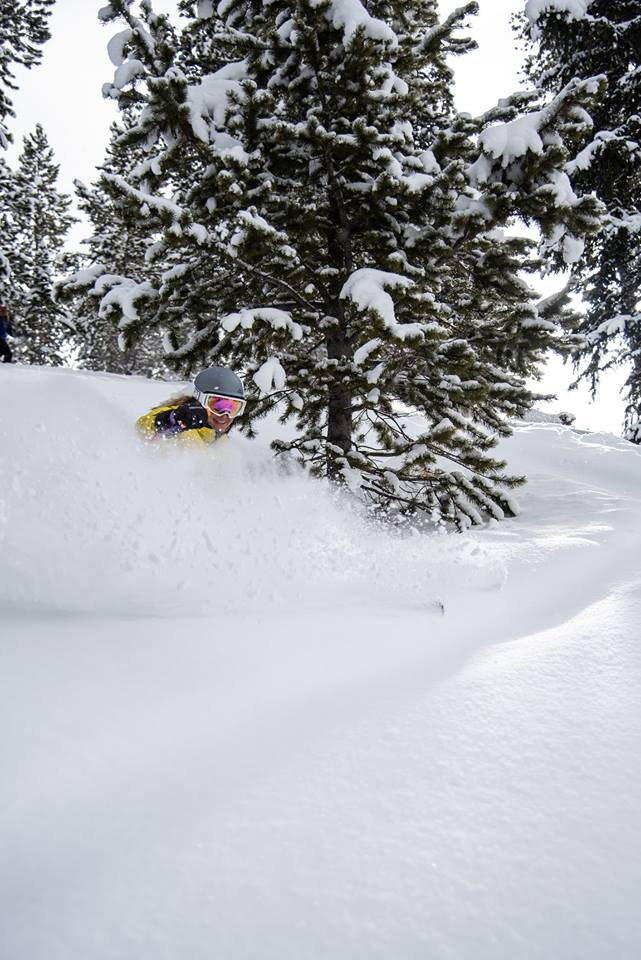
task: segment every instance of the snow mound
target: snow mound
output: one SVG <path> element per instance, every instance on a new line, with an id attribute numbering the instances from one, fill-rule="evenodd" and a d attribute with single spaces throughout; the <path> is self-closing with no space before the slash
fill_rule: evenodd
<path id="1" fill-rule="evenodd" d="M 638 898 L 641 851 L 641 690 L 639 541 L 641 537 L 641 449 L 611 436 L 579 432 L 557 422 L 522 422 L 501 449 L 514 471 L 529 474 L 518 518 L 460 534 L 395 534 L 375 528 L 323 483 L 277 467 L 268 447 L 277 422 L 251 443 L 238 435 L 203 451 L 141 443 L 132 429 L 136 415 L 186 386 L 59 370 L 0 367 L 0 479 L 0 757 L 0 921 L 3 960 L 174 960 L 403 959 L 634 960 L 641 952 Z"/>
<path id="2" fill-rule="evenodd" d="M 235 432 L 214 448 L 192 449 L 170 443 L 144 444 L 132 429 L 137 415 L 168 398 L 183 393 L 189 385 L 69 371 L 16 367 L 2 370 L 2 402 L 19 410 L 19 417 L 5 418 L 0 429 L 2 449 L 17 451 L 0 465 L 0 487 L 4 492 L 2 527 L 5 550 L 0 586 L 0 603 L 7 609 L 25 612 L 105 612 L 161 615 L 334 605 L 366 605 L 385 595 L 391 604 L 428 605 L 442 600 L 462 572 L 480 587 L 501 581 L 501 564 L 484 555 L 479 545 L 464 549 L 447 537 L 391 536 L 358 516 L 350 505 L 324 483 L 313 481 L 296 470 L 286 471 L 274 460 L 267 437 L 251 443 Z"/>

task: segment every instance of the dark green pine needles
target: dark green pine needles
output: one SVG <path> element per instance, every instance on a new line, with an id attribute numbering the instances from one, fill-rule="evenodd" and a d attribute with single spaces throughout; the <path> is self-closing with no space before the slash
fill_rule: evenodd
<path id="1" fill-rule="evenodd" d="M 573 284 L 587 305 L 576 331 L 584 338 L 576 362 L 595 394 L 602 369 L 622 364 L 627 368 L 625 427 L 628 438 L 639 444 L 641 439 L 641 0 L 593 0 L 583 4 L 583 16 L 535 7 L 524 29 L 531 39 L 531 56 L 526 67 L 529 78 L 553 94 L 573 78 L 603 77 L 607 82 L 603 93 L 591 107 L 593 125 L 586 129 L 579 154 L 568 167 L 580 192 L 594 191 L 608 209 L 604 229 L 588 237 L 584 256 L 574 265 Z"/>
<path id="2" fill-rule="evenodd" d="M 127 176 L 107 176 L 108 188 L 135 207 L 153 242 L 147 261 L 160 275 L 112 286 L 101 310 L 114 316 L 126 343 L 162 328 L 171 364 L 185 374 L 209 362 L 228 364 L 246 375 L 252 397 L 243 427 L 251 436 L 257 419 L 274 407 L 288 427 L 274 447 L 392 513 L 422 510 L 462 526 L 515 512 L 510 490 L 519 482 L 492 453 L 498 439 L 510 434 L 509 419 L 523 415 L 533 400 L 524 384 L 549 349 L 569 346 L 560 311 L 539 305 L 523 275 L 539 265 L 532 242 L 513 229 L 518 221 L 539 226 L 549 245 L 570 251 L 599 226 L 600 204 L 575 194 L 564 169 L 588 122 L 586 112 L 599 84 L 572 82 L 546 105 L 534 94 L 512 96 L 480 119 L 456 113 L 448 57 L 473 49 L 473 41 L 459 34 L 477 4 L 469 2 L 441 22 L 435 2 L 310 0 L 181 4 L 188 23 L 180 33 L 145 1 L 141 18 L 127 0 L 113 0 L 100 14 L 119 28 L 110 49 L 117 72 L 104 93 L 140 113 L 125 142 L 144 143 L 148 158 Z"/>

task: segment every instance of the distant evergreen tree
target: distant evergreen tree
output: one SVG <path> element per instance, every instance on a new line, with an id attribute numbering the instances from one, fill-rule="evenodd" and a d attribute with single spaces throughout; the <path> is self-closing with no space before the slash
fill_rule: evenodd
<path id="1" fill-rule="evenodd" d="M 53 289 L 57 259 L 63 248 L 68 230 L 74 219 L 68 212 L 71 200 L 57 190 L 58 168 L 42 126 L 38 124 L 33 133 L 25 137 L 14 180 L 15 188 L 12 211 L 15 228 L 15 245 L 12 265 L 11 300 L 22 343 L 18 350 L 18 357 L 28 362 L 59 365 L 63 362 L 64 352 L 70 329 L 64 310 L 53 301 Z"/>
<path id="2" fill-rule="evenodd" d="M 16 64 L 28 68 L 40 62 L 42 54 L 40 48 L 49 38 L 48 19 L 55 0 L 12 0 L 1 5 L 0 10 L 0 147 L 6 148 L 12 138 L 6 126 L 7 118 L 15 116 L 9 91 L 15 91 L 17 87 L 13 71 Z"/>
<path id="3" fill-rule="evenodd" d="M 502 231 L 516 217 L 539 225 L 547 241 L 571 260 L 584 232 L 599 228 L 600 205 L 592 198 L 576 196 L 564 171 L 572 143 L 583 136 L 589 121 L 584 109 L 599 86 L 573 81 L 544 107 L 533 96 L 515 95 L 478 120 L 454 111 L 446 55 L 472 49 L 473 41 L 454 36 L 477 3 L 468 3 L 440 22 L 434 0 L 372 0 L 366 8 L 357 0 L 283 0 L 267 5 L 234 0 L 221 4 L 183 2 L 188 24 L 180 39 L 145 0 L 138 18 L 130 0 L 113 0 L 100 14 L 107 21 L 123 18 L 127 27 L 109 44 L 117 74 L 105 93 L 124 103 L 145 102 L 134 137 L 148 146 L 149 160 L 133 178 L 108 177 L 113 189 L 136 204 L 152 231 L 163 232 L 155 250 L 166 268 L 160 284 L 113 286 L 107 302 L 121 312 L 124 336 L 135 337 L 149 323 L 161 323 L 168 329 L 169 360 L 185 372 L 214 359 L 246 372 L 253 392 L 245 427 L 251 435 L 255 419 L 274 406 L 295 425 L 292 436 L 275 444 L 319 473 L 342 482 L 387 509 L 424 510 L 463 526 L 514 511 L 508 489 L 519 483 L 491 453 L 499 437 L 510 435 L 509 418 L 524 413 L 533 400 L 524 383 L 550 347 L 563 342 L 556 299 L 539 309 L 520 272 L 536 267 L 531 241 Z M 191 286 L 199 300 L 184 312 L 181 296 Z"/>
<path id="4" fill-rule="evenodd" d="M 55 0 L 15 0 L 0 4 L 0 149 L 6 149 L 12 138 L 7 126 L 8 119 L 15 116 L 10 94 L 17 89 L 13 70 L 16 65 L 29 68 L 40 61 L 41 55 L 40 47 L 49 37 L 48 18 Z M 3 232 L 0 236 L 0 298 L 7 301 L 11 264 L 11 259 L 7 236 Z M 3 170 L 0 174 L 0 196 L 5 212 L 7 200 L 5 174 Z M 5 218 L 0 208 L 0 217 Z"/>
<path id="5" fill-rule="evenodd" d="M 125 350 L 120 349 L 118 325 L 108 307 L 99 312 L 100 302 L 111 285 L 123 282 L 124 277 L 141 276 L 151 271 L 144 258 L 150 242 L 146 226 L 131 203 L 110 191 L 102 173 L 126 177 L 146 156 L 141 147 L 131 147 L 126 141 L 127 130 L 131 125 L 131 117 L 124 117 L 124 125 L 112 124 L 110 141 L 104 163 L 98 168 L 102 176 L 89 187 L 79 181 L 75 182 L 78 204 L 92 228 L 92 234 L 82 243 L 85 248 L 74 271 L 56 284 L 56 301 L 69 305 L 78 333 L 77 362 L 85 368 L 120 373 L 149 373 L 162 368 L 162 347 L 156 330 L 152 329 Z"/>
<path id="6" fill-rule="evenodd" d="M 10 265 L 15 243 L 15 225 L 12 213 L 12 208 L 15 197 L 15 182 L 13 173 L 4 160 L 0 156 L 0 301 L 8 305 L 11 300 Z"/>
<path id="7" fill-rule="evenodd" d="M 578 329 L 587 338 L 579 355 L 581 376 L 589 378 L 594 393 L 602 370 L 617 364 L 629 365 L 625 425 L 628 438 L 641 443 L 641 0 L 587 0 L 575 14 L 531 1 L 525 5 L 531 21 L 527 26 L 534 50 L 527 63 L 528 75 L 552 94 L 574 77 L 606 76 L 607 88 L 591 109 L 595 129 L 586 133 L 581 153 L 567 166 L 581 192 L 594 191 L 607 207 L 608 217 L 604 230 L 588 239 L 584 256 L 575 268 L 576 280 L 588 309 Z"/>

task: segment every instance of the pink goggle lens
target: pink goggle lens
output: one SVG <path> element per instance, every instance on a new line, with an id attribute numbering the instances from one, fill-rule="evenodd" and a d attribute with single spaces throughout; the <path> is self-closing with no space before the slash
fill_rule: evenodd
<path id="1" fill-rule="evenodd" d="M 208 408 L 213 414 L 224 415 L 231 417 L 235 417 L 243 407 L 241 401 L 224 397 L 211 397 L 208 401 Z"/>

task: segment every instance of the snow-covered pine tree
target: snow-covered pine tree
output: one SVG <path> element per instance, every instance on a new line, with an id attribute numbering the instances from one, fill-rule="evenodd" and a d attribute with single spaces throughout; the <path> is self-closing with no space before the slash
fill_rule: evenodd
<path id="1" fill-rule="evenodd" d="M 96 182 L 88 186 L 77 180 L 75 184 L 79 207 L 92 227 L 92 234 L 83 242 L 84 252 L 80 257 L 79 268 L 56 284 L 56 302 L 68 304 L 78 335 L 77 363 L 82 367 L 118 373 L 149 373 L 162 369 L 162 345 L 155 328 L 148 329 L 125 350 L 120 350 L 118 327 L 107 309 L 100 315 L 99 304 L 109 285 L 150 272 L 144 258 L 149 244 L 147 225 L 139 216 L 137 208 L 107 188 L 102 173 L 126 177 L 145 157 L 143 149 L 126 143 L 126 134 L 133 122 L 126 111 L 122 124 L 112 123 L 110 139 L 103 164 L 98 168 L 101 175 Z"/>
<path id="2" fill-rule="evenodd" d="M 7 126 L 8 119 L 15 116 L 11 99 L 11 92 L 17 89 L 14 73 L 15 65 L 29 68 L 38 63 L 41 57 L 40 46 L 49 38 L 48 19 L 54 0 L 15 0 L 11 3 L 3 3 L 0 7 L 0 149 L 6 149 L 12 138 Z M 0 238 L 0 297 L 6 300 L 6 292 L 2 290 L 9 282 L 11 271 L 11 257 L 6 235 L 2 234 Z M 0 182 L 0 198 L 6 202 L 6 181 Z"/>
<path id="3" fill-rule="evenodd" d="M 163 256 L 178 249 L 182 258 L 155 293 L 122 288 L 122 316 L 135 304 L 139 324 L 152 320 L 175 295 L 174 278 L 191 269 L 184 248 L 209 268 L 201 288 L 207 320 L 187 338 L 184 322 L 171 330 L 171 357 L 189 369 L 214 359 L 245 371 L 255 392 L 244 429 L 273 405 L 295 426 L 294 435 L 274 446 L 381 504 L 403 510 L 425 509 L 462 526 L 514 512 L 508 489 L 519 482 L 491 452 L 499 437 L 510 434 L 509 418 L 523 413 L 533 400 L 523 382 L 561 335 L 552 310 L 539 311 L 521 271 L 535 268 L 530 242 L 502 230 L 516 217 L 539 225 L 546 238 L 572 258 L 583 232 L 598 229 L 600 208 L 593 198 L 577 198 L 564 171 L 572 146 L 590 122 L 584 107 L 598 90 L 598 83 L 572 81 L 547 105 L 517 94 L 477 120 L 454 112 L 447 55 L 471 49 L 472 41 L 454 35 L 478 5 L 466 3 L 441 22 L 434 1 L 291 0 L 266 4 L 235 0 L 181 5 L 190 20 L 182 36 L 182 48 L 203 50 L 204 67 L 182 54 L 165 18 L 156 16 L 147 0 L 135 16 L 132 0 L 114 0 L 100 12 L 104 21 L 124 19 L 126 26 L 109 45 L 119 64 L 107 94 L 122 100 L 145 99 L 138 134 L 151 153 L 138 183 L 112 178 L 112 186 L 137 203 L 152 229 L 163 229 Z M 169 196 L 170 185 L 185 182 L 185 161 L 192 171 L 191 186 Z M 119 289 L 109 291 L 109 304 L 118 308 Z"/>
<path id="4" fill-rule="evenodd" d="M 74 219 L 69 213 L 70 199 L 57 191 L 58 167 L 42 126 L 38 123 L 33 133 L 24 138 L 22 151 L 14 177 L 15 191 L 11 210 L 15 229 L 15 254 L 11 264 L 12 274 L 9 301 L 12 307 L 21 339 L 16 355 L 26 362 L 60 365 L 63 361 L 65 346 L 70 330 L 65 311 L 52 300 L 57 259 L 63 248 L 68 230 Z"/>
<path id="5" fill-rule="evenodd" d="M 568 165 L 572 178 L 582 192 L 594 191 L 607 207 L 608 217 L 603 230 L 587 239 L 584 258 L 575 266 L 576 282 L 587 308 L 578 330 L 586 339 L 577 359 L 581 377 L 587 377 L 595 394 L 602 369 L 621 364 L 628 366 L 625 426 L 628 437 L 641 444 L 641 0 L 577 0 L 558 4 L 529 0 L 526 4 L 527 28 L 534 49 L 527 63 L 528 75 L 552 94 L 574 77 L 586 78 L 597 75 L 607 76 L 607 88 L 591 110 L 595 128 L 588 132 L 581 153 Z"/>
<path id="6" fill-rule="evenodd" d="M 49 38 L 48 18 L 55 0 L 14 0 L 10 3 L 3 3 L 0 9 L 0 147 L 5 148 L 12 139 L 6 125 L 8 118 L 15 116 L 9 92 L 17 89 L 14 73 L 15 65 L 30 68 L 41 60 L 41 47 Z"/>
<path id="7" fill-rule="evenodd" d="M 144 107 L 137 130 L 131 128 L 124 142 L 134 148 L 141 143 L 148 153 L 147 161 L 138 165 L 129 179 L 111 178 L 111 192 L 141 211 L 153 242 L 146 253 L 150 268 L 145 282 L 135 287 L 114 288 L 112 295 L 103 299 L 103 309 L 121 313 L 122 342 L 126 345 L 148 335 L 150 325 L 162 330 L 168 360 L 187 373 L 194 364 L 194 343 L 215 354 L 220 337 L 218 291 L 229 283 L 229 264 L 213 251 L 200 224 L 189 223 L 184 231 L 177 221 L 176 212 L 190 207 L 193 190 L 206 177 L 210 164 L 209 151 L 192 131 L 187 118 L 190 136 L 173 137 L 166 123 L 165 111 L 177 109 L 176 96 L 183 97 L 188 76 L 199 86 L 201 77 L 225 64 L 206 30 L 196 23 L 180 37 L 166 17 L 156 17 L 147 4 L 142 3 L 146 24 L 131 15 L 131 4 L 126 3 L 128 28 L 115 36 L 109 45 L 110 56 L 117 67 L 113 84 L 105 84 L 105 94 L 116 98 L 123 109 Z M 153 49 L 153 68 L 160 96 L 158 108 L 129 80 L 139 74 Z M 153 271 L 160 274 L 160 284 L 148 283 Z M 130 53 L 140 43 L 142 62 Z M 149 146 L 158 144 L 160 129 L 164 130 L 160 151 Z M 139 191 L 132 196 L 124 186 L 135 184 Z M 168 81 L 170 86 L 166 97 L 163 91 Z M 177 74 L 173 69 L 180 62 Z"/>
<path id="8" fill-rule="evenodd" d="M 167 19 L 150 16 L 148 25 L 129 14 L 130 27 L 116 35 L 108 45 L 109 55 L 117 69 L 113 84 L 106 85 L 106 95 L 117 96 L 123 113 L 122 130 L 113 138 L 111 155 L 101 169 L 103 173 L 96 187 L 108 206 L 107 243 L 91 242 L 91 265 L 60 284 L 60 295 L 63 299 L 79 295 L 89 304 L 99 304 L 99 326 L 118 330 L 118 340 L 125 357 L 143 356 L 145 370 L 162 368 L 165 351 L 160 347 L 160 330 L 173 363 L 180 364 L 181 342 L 197 334 L 202 342 L 210 342 L 216 327 L 212 282 L 216 270 L 209 248 L 201 250 L 194 242 L 195 232 L 184 232 L 175 222 L 174 213 L 203 175 L 206 153 L 183 138 L 167 164 L 167 156 L 157 156 L 152 148 L 158 138 L 156 119 L 149 116 L 145 98 L 130 82 L 144 69 L 142 62 L 127 56 L 124 50 L 139 41 L 147 52 L 154 50 L 154 68 L 162 78 L 174 60 L 179 39 Z M 112 230 L 117 232 L 121 223 L 126 223 L 128 233 L 137 240 L 146 236 L 144 259 L 138 245 L 133 262 L 128 255 L 119 256 L 120 243 L 109 239 Z M 133 199 L 121 186 L 134 182 L 139 188 Z M 189 50 L 186 41 L 183 47 L 186 60 L 197 55 L 197 49 Z M 106 20 L 113 16 L 112 8 L 104 8 L 100 16 Z"/>
<path id="9" fill-rule="evenodd" d="M 0 303 L 8 302 L 10 291 L 10 266 L 15 238 L 15 226 L 11 210 L 15 193 L 15 186 L 13 172 L 4 160 L 0 156 Z"/>

